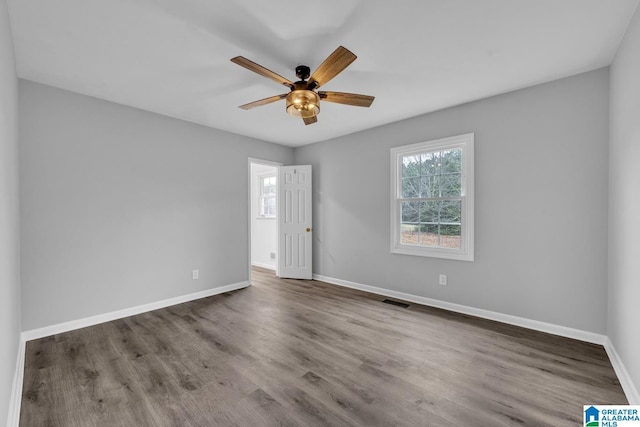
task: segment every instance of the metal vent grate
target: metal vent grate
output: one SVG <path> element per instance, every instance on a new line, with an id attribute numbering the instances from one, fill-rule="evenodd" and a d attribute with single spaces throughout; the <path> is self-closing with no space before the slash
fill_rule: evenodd
<path id="1" fill-rule="evenodd" d="M 405 308 L 409 307 L 409 304 L 404 303 L 402 302 L 386 299 L 382 301 L 384 303 L 393 305 Z"/>

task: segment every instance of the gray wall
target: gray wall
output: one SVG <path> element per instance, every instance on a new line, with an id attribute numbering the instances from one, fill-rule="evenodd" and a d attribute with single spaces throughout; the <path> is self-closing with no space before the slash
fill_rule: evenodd
<path id="1" fill-rule="evenodd" d="M 291 163 L 293 149 L 251 139 L 38 84 L 21 80 L 19 85 L 22 272 L 23 329 L 27 330 L 95 315 L 248 280 L 248 157 Z M 191 280 L 191 269 L 200 269 L 200 280 Z"/>
<path id="2" fill-rule="evenodd" d="M 607 228 L 608 72 L 606 68 L 422 116 L 329 141 L 295 149 L 296 164 L 312 164 L 314 168 L 314 273 L 331 277 L 598 333 L 606 332 Z M 475 217 L 475 262 L 454 261 L 393 254 L 389 250 L 390 183 L 389 166 L 390 147 L 461 134 L 475 131 Z M 439 273 L 447 274 L 449 285 L 443 288 L 436 283 Z"/>
<path id="3" fill-rule="evenodd" d="M 11 34 L 6 1 L 0 0 L 0 7 L 0 425 L 7 420 L 8 408 L 16 365 L 20 328 L 20 286 L 19 233 L 18 170 L 18 95 L 18 82 L 16 77 Z"/>
<path id="4" fill-rule="evenodd" d="M 640 388 L 640 340 L 638 340 L 638 327 L 640 323 L 640 311 L 638 304 L 640 297 L 640 228 L 638 221 L 640 214 L 640 192 L 638 188 L 640 181 L 640 61 L 640 9 L 635 14 L 626 35 L 611 67 L 610 116 L 610 153 L 609 174 L 610 178 L 609 195 L 610 204 L 609 213 L 609 279 L 608 334 L 636 387 Z"/>

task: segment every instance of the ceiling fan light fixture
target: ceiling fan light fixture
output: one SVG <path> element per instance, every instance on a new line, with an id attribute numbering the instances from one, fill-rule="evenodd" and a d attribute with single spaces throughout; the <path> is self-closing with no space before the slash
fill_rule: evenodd
<path id="1" fill-rule="evenodd" d="M 319 95 L 314 91 L 303 89 L 298 89 L 290 92 L 286 97 L 286 110 L 289 115 L 299 118 L 308 118 L 316 116 L 320 111 L 319 103 L 320 99 Z"/>

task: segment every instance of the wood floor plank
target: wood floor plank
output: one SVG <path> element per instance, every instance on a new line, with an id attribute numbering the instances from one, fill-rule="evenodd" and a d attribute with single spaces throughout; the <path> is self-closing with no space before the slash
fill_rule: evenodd
<path id="1" fill-rule="evenodd" d="M 277 279 L 271 271 L 255 268 L 251 287 L 33 341 L 27 342 L 20 426 L 299 426 L 303 425 L 376 426 L 484 426 L 572 426 L 580 423 L 583 404 L 624 404 L 628 403 L 603 347 L 413 303 L 406 308 L 385 304 L 381 296 L 315 281 Z"/>

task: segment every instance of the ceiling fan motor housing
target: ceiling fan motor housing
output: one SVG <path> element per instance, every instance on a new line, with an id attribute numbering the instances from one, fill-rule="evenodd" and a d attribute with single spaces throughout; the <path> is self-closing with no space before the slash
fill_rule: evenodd
<path id="1" fill-rule="evenodd" d="M 295 72 L 296 70 L 296 75 L 299 79 L 304 80 L 308 79 L 310 76 L 310 67 L 309 67 L 305 65 L 300 65 L 296 67 Z"/>

